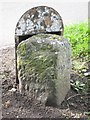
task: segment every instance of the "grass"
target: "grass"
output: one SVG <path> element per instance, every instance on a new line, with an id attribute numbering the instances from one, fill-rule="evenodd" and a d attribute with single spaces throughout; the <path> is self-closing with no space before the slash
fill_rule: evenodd
<path id="1" fill-rule="evenodd" d="M 80 75 L 80 76 L 82 79 L 82 81 L 81 81 L 78 79 L 72 83 L 71 82 L 71 86 L 75 89 L 74 90 L 78 92 L 82 92 L 87 93 L 88 87 L 88 79 L 87 77 L 87 81 L 83 81 L 83 79 L 85 76 L 84 77 L 84 72 L 87 72 L 88 67 L 87 63 L 89 62 L 89 55 L 90 49 L 89 44 L 90 40 L 89 42 L 90 32 L 90 25 L 88 28 L 88 23 L 84 22 L 82 23 L 77 24 L 73 24 L 66 26 L 65 25 L 64 33 L 64 37 L 68 39 L 69 39 L 70 42 L 72 46 L 72 70 L 79 75 Z"/>
<path id="2" fill-rule="evenodd" d="M 72 46 L 72 57 L 74 58 L 87 57 L 88 55 L 89 50 L 88 47 L 88 23 L 84 22 L 83 23 L 68 25 L 70 26 L 65 26 L 64 34 L 64 38 L 65 37 L 69 39 Z"/>

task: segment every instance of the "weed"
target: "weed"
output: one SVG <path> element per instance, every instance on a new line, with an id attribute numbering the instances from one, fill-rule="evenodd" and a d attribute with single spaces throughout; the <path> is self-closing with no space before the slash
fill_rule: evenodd
<path id="1" fill-rule="evenodd" d="M 81 81 L 77 80 L 73 83 L 71 83 L 72 88 L 78 92 L 79 94 L 80 91 L 85 92 L 85 84 L 80 82 Z"/>

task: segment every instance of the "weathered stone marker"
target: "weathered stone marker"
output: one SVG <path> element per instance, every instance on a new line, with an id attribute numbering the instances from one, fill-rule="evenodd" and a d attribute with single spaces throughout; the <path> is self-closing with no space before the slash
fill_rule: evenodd
<path id="1" fill-rule="evenodd" d="M 44 6 L 40 6 L 31 9 L 28 11 L 22 16 L 17 24 L 15 33 L 16 51 L 16 82 L 20 81 L 19 82 L 19 88 L 20 92 L 24 92 L 28 93 L 28 95 L 32 96 L 36 99 L 47 105 L 59 105 L 61 104 L 70 88 L 70 80 L 71 60 L 71 48 L 69 43 L 68 40 L 63 37 L 63 23 L 60 15 L 53 9 L 49 7 Z"/>

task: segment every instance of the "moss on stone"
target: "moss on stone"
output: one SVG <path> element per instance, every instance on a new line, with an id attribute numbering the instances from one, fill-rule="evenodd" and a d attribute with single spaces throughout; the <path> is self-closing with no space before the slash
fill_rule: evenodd
<path id="1" fill-rule="evenodd" d="M 56 79 L 55 70 L 56 64 L 55 64 L 57 59 L 57 55 L 54 53 L 58 50 L 56 49 L 58 48 L 54 49 L 52 44 L 48 43 L 47 41 L 45 42 L 41 41 L 41 43 L 38 43 L 38 40 L 34 40 L 33 41 L 29 40 L 25 41 L 19 44 L 18 49 L 19 62 L 18 63 L 18 68 L 20 68 L 24 71 L 30 74 L 30 75 L 36 73 L 40 76 L 39 77 L 40 81 L 47 79 Z M 41 40 L 41 35 L 43 38 L 43 39 L 48 37 L 50 35 L 45 35 L 47 34 L 43 35 L 42 33 L 42 35 L 38 34 L 40 35 L 37 35 L 37 39 L 40 37 Z M 28 46 L 29 43 L 30 45 L 30 47 L 26 47 Z M 36 37 L 34 35 L 33 39 Z"/>
<path id="2" fill-rule="evenodd" d="M 41 53 L 41 55 L 39 51 L 39 54 L 32 53 L 26 60 L 25 57 L 23 61 L 22 57 L 19 62 L 19 65 L 18 65 L 20 69 L 20 66 L 22 66 L 21 69 L 22 67 L 23 71 L 28 72 L 30 75 L 34 73 L 38 73 L 40 80 L 51 79 L 55 78 L 55 72 L 54 74 L 55 66 L 54 67 L 55 59 L 56 58 L 55 55 L 51 54 L 53 55 L 49 54 L 51 55 L 44 55 L 44 53 Z"/>
<path id="3" fill-rule="evenodd" d="M 17 49 L 20 49 L 16 52 L 22 56 L 24 56 L 26 53 L 26 46 L 25 42 L 21 42 L 23 43 L 20 43 Z"/>
<path id="4" fill-rule="evenodd" d="M 21 84 L 20 89 L 22 88 L 22 89 L 29 91 L 32 96 L 34 96 L 39 100 L 43 102 L 44 100 L 46 103 L 46 100 L 50 102 L 51 104 L 52 99 L 57 103 L 59 104 L 63 101 L 66 94 L 69 89 L 69 81 L 70 83 L 69 77 L 70 61 L 69 45 L 67 41 L 61 37 L 57 35 L 45 34 L 41 34 L 30 37 L 29 39 L 28 39 L 20 43 L 17 48 L 17 52 L 18 62 L 17 61 L 18 69 L 18 73 L 20 73 L 19 80 Z M 26 86 L 27 87 L 30 88 L 27 90 Z M 64 90 L 64 95 L 62 93 Z M 65 86 L 65 90 L 64 88 Z M 63 95 L 63 97 L 61 96 Z M 31 92 L 32 91 L 34 92 Z"/>

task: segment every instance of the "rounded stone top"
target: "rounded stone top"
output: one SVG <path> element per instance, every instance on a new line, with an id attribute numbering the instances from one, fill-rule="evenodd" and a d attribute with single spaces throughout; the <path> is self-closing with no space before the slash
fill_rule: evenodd
<path id="1" fill-rule="evenodd" d="M 31 35 L 41 33 L 58 33 L 59 35 L 63 35 L 63 22 L 61 17 L 57 11 L 50 7 L 44 6 L 40 6 L 32 8 L 23 14 L 19 20 L 16 26 L 15 33 L 16 36 Z"/>

